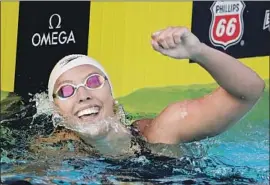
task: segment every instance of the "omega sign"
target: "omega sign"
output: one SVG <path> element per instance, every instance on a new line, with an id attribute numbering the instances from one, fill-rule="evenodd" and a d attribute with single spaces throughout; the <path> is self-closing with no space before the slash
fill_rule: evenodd
<path id="1" fill-rule="evenodd" d="M 50 31 L 46 33 L 35 33 L 32 37 L 32 45 L 36 47 L 52 45 L 61 45 L 73 43 L 77 43 L 76 42 L 73 31 L 59 31 L 59 30 L 61 27 L 62 19 L 60 15 L 58 14 L 54 14 L 50 16 L 49 21 L 49 26 L 48 28 L 52 31 Z"/>

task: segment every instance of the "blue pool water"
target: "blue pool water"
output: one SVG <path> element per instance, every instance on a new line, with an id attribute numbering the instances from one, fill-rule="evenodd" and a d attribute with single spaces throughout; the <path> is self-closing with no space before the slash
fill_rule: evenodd
<path id="1" fill-rule="evenodd" d="M 44 129 L 43 133 L 48 132 L 48 125 L 44 124 L 40 125 L 31 123 L 31 129 L 23 123 L 30 117 L 27 117 L 27 110 L 26 112 L 11 116 L 5 120 L 1 120 L 1 133 L 5 136 L 0 139 L 4 144 L 1 148 L 1 182 L 4 184 L 11 184 L 16 181 L 24 180 L 36 185 L 51 184 L 68 185 L 75 184 L 80 185 L 87 184 L 119 184 L 124 181 L 128 184 L 269 184 L 269 119 L 259 120 L 250 120 L 244 119 L 224 133 L 216 137 L 197 142 L 186 144 L 187 148 L 192 151 L 192 155 L 179 158 L 172 158 L 161 156 L 142 156 L 120 160 L 116 160 L 90 156 L 88 157 L 71 157 L 64 160 L 50 159 L 42 160 L 26 159 L 29 155 L 25 148 L 25 144 L 30 136 L 39 133 Z M 24 160 L 16 158 L 18 156 L 24 156 Z M 47 120 L 41 119 L 36 122 L 44 122 Z"/>

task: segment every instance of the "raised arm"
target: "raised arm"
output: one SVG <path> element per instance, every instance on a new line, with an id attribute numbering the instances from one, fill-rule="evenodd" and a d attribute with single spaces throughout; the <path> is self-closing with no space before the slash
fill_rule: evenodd
<path id="1" fill-rule="evenodd" d="M 234 58 L 224 53 L 214 49 L 204 44 L 201 44 L 201 50 L 197 56 L 194 56 L 194 60 L 201 66 L 210 73 L 212 77 L 216 80 L 219 85 L 223 88 L 232 96 L 240 101 L 253 102 L 258 100 L 262 93 L 265 86 L 264 81 L 252 70 Z"/>
<path id="2" fill-rule="evenodd" d="M 190 32 L 187 28 L 179 27 L 171 27 L 156 33 L 152 37 L 152 45 L 155 50 L 167 56 L 178 59 L 191 59 L 210 73 L 212 77 L 216 80 L 220 87 L 210 94 L 198 99 L 188 100 L 181 102 L 175 102 L 167 107 L 154 119 L 145 123 L 142 132 L 149 142 L 158 143 L 171 143 L 188 142 L 202 139 L 214 136 L 223 132 L 233 124 L 243 117 L 254 105 L 260 97 L 265 87 L 264 81 L 252 70 L 234 58 L 224 53 L 210 47 L 200 42 L 197 37 Z"/>

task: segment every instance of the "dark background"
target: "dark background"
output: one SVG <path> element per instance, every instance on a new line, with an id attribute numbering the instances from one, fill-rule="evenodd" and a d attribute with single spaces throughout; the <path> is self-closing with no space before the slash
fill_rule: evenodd
<path id="1" fill-rule="evenodd" d="M 54 65 L 63 57 L 68 54 L 76 53 L 79 54 L 87 54 L 88 45 L 90 2 L 55 2 L 51 1 L 49 2 L 20 2 L 19 13 L 18 37 L 17 44 L 16 65 L 15 88 L 15 92 L 21 96 L 26 100 L 30 98 L 27 92 L 34 93 L 47 90 L 47 86 L 49 75 Z M 59 32 L 66 31 L 68 37 L 71 30 L 73 31 L 76 43 L 70 42 L 69 44 L 59 45 L 45 45 L 36 47 L 32 45 L 32 36 L 37 32 L 41 34 L 55 31 Z M 49 29 L 49 19 L 51 15 L 58 13 L 61 17 L 61 28 L 55 29 L 56 25 L 58 24 L 58 20 L 56 16 L 52 19 L 52 26 L 54 26 L 53 30 Z"/>
<path id="2" fill-rule="evenodd" d="M 246 5 L 243 13 L 244 31 L 243 36 L 239 43 L 235 45 L 231 46 L 225 50 L 220 47 L 216 47 L 211 44 L 209 36 L 209 30 L 211 23 L 212 18 L 212 14 L 210 8 L 214 1 L 197 1 L 193 3 L 192 28 L 192 32 L 203 42 L 208 45 L 226 53 L 231 55 L 236 58 L 242 58 L 260 56 L 270 56 L 270 34 L 269 29 L 263 30 L 263 26 L 265 15 L 265 11 L 270 9 L 270 1 L 244 1 L 245 5 Z M 241 40 L 244 41 L 244 45 L 241 47 Z"/>

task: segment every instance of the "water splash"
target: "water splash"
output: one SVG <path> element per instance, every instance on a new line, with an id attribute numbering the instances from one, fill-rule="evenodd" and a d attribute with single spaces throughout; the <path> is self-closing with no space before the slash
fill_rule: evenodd
<path id="1" fill-rule="evenodd" d="M 30 98 L 29 103 L 34 102 L 35 104 L 34 106 L 36 110 L 36 112 L 33 116 L 33 120 L 35 120 L 37 117 L 42 116 L 48 117 L 54 114 L 55 113 L 55 109 L 53 104 L 49 101 L 48 94 L 44 92 L 40 93 L 36 93 L 33 97 L 34 98 Z"/>
<path id="2" fill-rule="evenodd" d="M 4 111 L 1 111 L 1 125 L 0 124 L 1 132 L 1 149 L 7 152 L 1 152 L 1 158 L 6 160 L 1 162 L 10 163 L 15 161 L 13 160 L 36 158 L 28 152 L 28 146 L 36 136 L 44 136 L 49 134 L 53 131 L 53 126 L 50 120 L 50 117 L 52 113 L 52 107 L 49 103 L 46 93 L 37 93 L 31 98 L 27 104 L 23 102 L 21 98 L 14 94 L 9 95 L 4 101 L 1 101 L 1 110 L 3 104 Z"/>
<path id="3" fill-rule="evenodd" d="M 260 138 L 266 138 L 260 130 L 252 125 L 252 131 L 245 133 L 249 138 L 253 138 L 254 144 L 238 140 L 233 142 L 228 142 L 224 140 L 224 136 L 208 139 L 201 142 L 195 142 L 187 144 L 192 154 L 184 158 L 168 160 L 164 159 L 160 160 L 143 156 L 136 158 L 132 158 L 125 161 L 121 160 L 113 164 L 109 164 L 96 158 L 79 163 L 78 160 L 63 166 L 56 166 L 54 161 L 50 163 L 51 167 L 49 172 L 50 177 L 40 176 L 20 170 L 21 176 L 18 177 L 17 173 L 4 174 L 6 178 L 28 178 L 39 179 L 40 182 L 55 183 L 65 182 L 69 183 L 74 181 L 72 174 L 74 174 L 79 182 L 89 182 L 89 178 L 94 182 L 100 182 L 107 178 L 108 179 L 112 178 L 118 182 L 125 182 L 131 179 L 138 182 L 155 182 L 160 183 L 171 182 L 175 183 L 184 182 L 207 182 L 210 184 L 216 184 L 224 182 L 232 182 L 242 184 L 249 184 L 257 180 L 261 185 L 269 181 L 269 168 L 263 160 L 269 160 L 266 154 L 269 154 L 269 139 L 263 140 L 259 140 L 258 133 Z M 46 93 L 40 93 L 34 95 L 31 101 L 35 105 L 30 107 L 25 105 L 21 105 L 14 109 L 13 114 L 9 114 L 6 119 L 1 120 L 1 140 L 3 138 L 1 149 L 1 169 L 6 168 L 4 164 L 13 164 L 21 159 L 20 157 L 27 159 L 27 157 L 31 158 L 27 150 L 27 145 L 31 140 L 31 138 L 37 135 L 48 135 L 54 127 L 51 117 L 55 112 L 54 108 L 49 101 Z M 110 118 L 102 122 L 98 122 L 92 125 L 79 123 L 75 128 L 69 127 L 82 133 L 88 134 L 92 131 L 96 133 L 95 129 L 102 125 L 105 129 L 112 128 L 116 132 L 122 129 L 117 122 L 119 117 Z M 257 156 L 263 157 L 261 165 L 249 165 L 248 161 L 254 161 Z M 250 150 L 250 159 L 241 157 L 238 153 L 243 155 Z M 59 117 L 55 123 L 60 123 L 63 118 Z M 231 136 L 229 132 L 224 134 L 226 135 Z M 239 163 L 233 164 L 238 159 Z M 58 173 L 55 176 L 51 173 Z M 230 137 L 230 141 L 235 137 Z M 265 155 L 259 155 L 260 152 Z M 32 109 L 35 108 L 35 113 Z"/>

